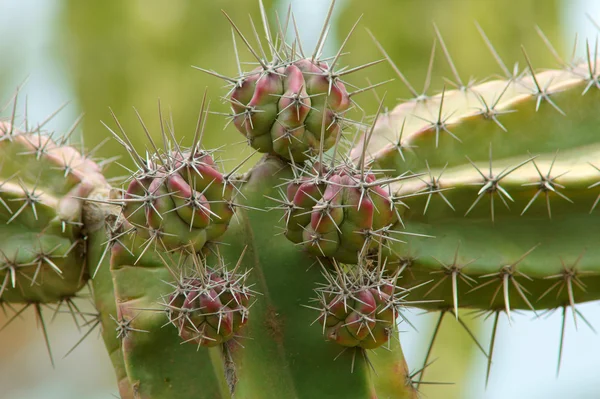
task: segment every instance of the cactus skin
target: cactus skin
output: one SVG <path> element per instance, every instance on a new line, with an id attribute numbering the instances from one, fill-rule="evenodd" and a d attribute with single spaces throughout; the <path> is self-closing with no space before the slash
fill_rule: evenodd
<path id="1" fill-rule="evenodd" d="M 266 64 L 256 73 L 245 74 L 231 93 L 234 112 L 252 110 L 250 117 L 234 115 L 234 124 L 251 136 L 250 144 L 267 155 L 244 176 L 219 173 L 210 152 L 203 150 L 197 133 L 191 148 L 183 148 L 163 135 L 165 148 L 177 148 L 175 152 L 157 150 L 145 159 L 137 154 L 118 122 L 122 143 L 138 168 L 118 199 L 100 174 L 100 167 L 62 143 L 57 145 L 41 133 L 17 132 L 9 124 L 1 123 L 0 155 L 9 160 L 1 169 L 2 260 L 0 301 L 34 304 L 40 317 L 40 304 L 59 304 L 75 295 L 90 276 L 103 337 L 115 369 L 122 398 L 386 398 L 416 398 L 424 370 L 409 373 L 398 341 L 391 339 L 398 313 L 407 305 L 459 315 L 459 306 L 496 314 L 517 309 L 548 310 L 569 307 L 585 321 L 574 305 L 600 298 L 597 256 L 598 155 L 597 134 L 600 79 L 595 62 L 558 71 L 511 77 L 415 100 L 377 117 L 374 125 L 339 166 L 334 149 L 329 169 L 324 167 L 325 150 L 341 141 L 340 127 L 302 101 L 295 114 L 297 124 L 311 125 L 311 139 L 297 147 L 278 147 L 274 125 L 294 119 L 286 99 L 327 92 L 322 105 L 343 113 L 347 94 L 333 72 L 333 65 L 303 58 Z M 304 245 L 306 229 L 335 234 L 334 245 L 317 251 L 292 245 L 276 232 L 283 208 L 288 238 Z M 27 287 L 27 269 L 35 266 L 37 257 L 44 282 Z M 324 202 L 335 202 L 327 219 L 321 218 Z M 559 128 L 573 114 L 567 135 Z M 273 202 L 286 184 L 288 188 L 275 208 Z M 302 241 L 292 219 L 301 219 Z M 57 280 L 50 269 L 60 269 L 63 279 Z M 29 249 L 26 255 L 16 252 L 17 244 Z M 310 299 L 316 291 L 318 315 Z M 64 255 L 54 263 L 54 253 Z"/>

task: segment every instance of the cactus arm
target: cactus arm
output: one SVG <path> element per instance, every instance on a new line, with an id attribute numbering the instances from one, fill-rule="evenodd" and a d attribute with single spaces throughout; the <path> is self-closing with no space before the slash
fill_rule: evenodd
<path id="1" fill-rule="evenodd" d="M 600 121 L 597 110 L 600 93 L 585 74 L 585 64 L 572 67 L 567 71 L 547 71 L 522 77 L 510 82 L 492 81 L 461 91 L 450 91 L 430 98 L 421 103 L 414 102 L 401 105 L 378 121 L 370 148 L 374 167 L 380 167 L 392 174 L 410 170 L 424 173 L 420 178 L 391 184 L 392 190 L 405 204 L 397 206 L 402 209 L 405 226 L 397 225 L 397 230 L 436 237 L 432 239 L 402 234 L 403 243 L 393 242 L 389 256 L 410 268 L 410 273 L 404 274 L 403 283 L 407 286 L 430 282 L 414 291 L 415 295 L 434 301 L 416 305 L 430 309 L 447 309 L 462 306 L 484 309 L 549 309 L 598 299 L 600 292 L 585 287 L 599 284 L 596 243 L 598 239 L 596 214 L 598 170 L 595 165 L 600 155 L 596 137 Z M 403 128 L 403 155 L 387 141 L 385 135 Z M 444 128 L 435 129 L 422 115 L 437 109 L 438 121 L 444 120 Z M 494 109 L 496 120 L 482 113 L 481 107 L 485 104 Z"/>
<path id="2" fill-rule="evenodd" d="M 515 280 L 529 292 L 525 296 L 535 309 L 551 308 L 570 302 L 576 303 L 598 299 L 600 294 L 597 290 L 576 288 L 579 281 L 590 287 L 598 286 L 600 274 L 597 265 L 598 249 L 596 243 L 600 237 L 598 229 L 598 212 L 590 212 L 598 193 L 588 188 L 598 181 L 598 172 L 583 160 L 598 159 L 600 154 L 596 145 L 583 149 L 575 149 L 558 155 L 562 158 L 554 161 L 555 154 L 544 154 L 515 171 L 501 180 L 502 187 L 510 194 L 509 210 L 495 192 L 494 223 L 491 219 L 490 194 L 484 194 L 479 204 L 471 208 L 481 188 L 481 177 L 471 165 L 448 170 L 443 181 L 453 188 L 444 192 L 447 200 L 454 205 L 454 211 L 446 205 L 440 197 L 432 198 L 427 213 L 422 213 L 428 196 L 411 197 L 405 204 L 411 208 L 404 213 L 407 232 L 432 235 L 437 238 L 407 237 L 407 244 L 395 246 L 394 250 L 409 256 L 416 256 L 410 273 L 404 275 L 408 282 L 433 280 L 432 284 L 423 287 L 414 294 L 424 296 L 441 278 L 446 280 L 428 295 L 426 299 L 443 299 L 443 302 L 426 304 L 425 307 L 443 307 L 453 302 L 451 280 L 445 277 L 443 264 L 451 265 L 458 249 L 458 265 L 469 263 L 461 269 L 461 274 L 477 281 L 459 281 L 461 289 L 460 305 L 482 308 L 504 306 L 505 296 L 497 292 L 500 280 L 467 294 L 467 292 L 500 276 L 490 276 L 516 261 L 533 248 L 536 248 L 515 266 Z M 557 182 L 566 188 L 557 188 L 569 201 L 552 192 L 548 193 L 548 203 L 541 191 L 536 201 L 531 201 L 538 191 L 538 186 L 526 186 L 540 178 L 535 166 L 545 173 L 553 162 L 552 175 L 556 176 L 565 173 Z M 531 308 L 510 280 L 510 305 L 515 308 Z M 398 193 L 417 192 L 424 187 L 424 183 L 416 181 L 403 186 Z M 493 170 L 497 173 L 510 165 L 517 165 L 521 159 L 495 163 Z M 577 282 L 562 274 L 571 267 L 578 273 Z M 556 283 L 572 285 L 560 291 Z M 552 219 L 547 216 L 550 208 Z M 546 293 L 553 286 L 552 292 Z"/>
<path id="3" fill-rule="evenodd" d="M 251 210 L 240 209 L 239 223 L 233 223 L 225 237 L 231 245 L 222 247 L 229 262 L 235 262 L 244 247 L 249 246 L 242 265 L 252 269 L 251 275 L 257 291 L 263 293 L 252 308 L 252 314 L 245 333 L 253 340 L 243 343 L 245 348 L 236 348 L 233 352 L 239 380 L 235 396 L 239 398 L 255 398 L 260 391 L 260 398 L 317 398 L 365 398 L 370 397 L 411 398 L 414 393 L 411 388 L 404 385 L 406 378 L 406 367 L 399 344 L 394 342 L 393 351 L 388 351 L 384 348 L 378 348 L 375 354 L 368 355 L 376 370 L 370 370 L 361 353 L 355 353 L 352 347 L 340 355 L 343 348 L 323 338 L 318 323 L 311 325 L 319 314 L 301 305 L 311 305 L 310 298 L 314 296 L 315 281 L 322 281 L 320 266 L 316 261 L 288 242 L 282 235 L 277 235 L 280 214 L 276 212 L 263 213 Z M 279 195 L 276 188 L 285 180 L 293 177 L 290 167 L 273 157 L 266 157 L 249 175 L 242 191 L 245 197 L 244 204 L 254 207 L 265 208 L 275 205 L 267 196 L 275 198 Z M 354 359 L 354 373 L 350 372 Z"/>
<path id="4" fill-rule="evenodd" d="M 500 159 L 523 154 L 528 151 L 534 154 L 585 146 L 596 142 L 596 127 L 600 121 L 600 117 L 596 111 L 600 100 L 600 91 L 588 88 L 590 80 L 585 73 L 586 64 L 582 64 L 569 71 L 547 71 L 535 74 L 535 82 L 530 75 L 513 81 L 496 80 L 484 83 L 466 91 L 447 91 L 441 94 L 429 98 L 423 102 L 410 102 L 401 104 L 378 120 L 377 127 L 369 146 L 369 151 L 378 166 L 392 174 L 426 169 L 425 160 L 433 168 L 451 167 L 465 163 L 465 154 L 475 161 L 487 161 L 490 142 L 494 150 L 494 155 Z M 541 97 L 537 91 L 536 81 L 547 95 Z M 434 128 L 431 123 L 443 122 L 444 128 Z M 401 152 L 397 147 L 401 133 Z M 355 155 L 362 150 L 360 145 L 354 151 Z"/>

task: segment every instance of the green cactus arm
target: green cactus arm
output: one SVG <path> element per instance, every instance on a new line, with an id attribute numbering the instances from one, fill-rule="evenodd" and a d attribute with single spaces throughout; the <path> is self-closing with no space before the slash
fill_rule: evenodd
<path id="1" fill-rule="evenodd" d="M 41 127 L 31 132 L 25 132 L 14 127 L 14 117 L 10 122 L 0 122 L 0 216 L 2 243 L 0 247 L 0 297 L 5 301 L 27 303 L 61 303 L 72 299 L 85 284 L 89 276 L 85 267 L 85 246 L 83 228 L 83 201 L 93 190 L 108 186 L 98 165 L 68 145 L 65 140 L 58 140 L 41 132 Z"/>
<path id="2" fill-rule="evenodd" d="M 407 244 L 394 244 L 393 249 L 402 256 L 415 257 L 409 273 L 405 274 L 406 282 L 433 280 L 431 284 L 422 287 L 414 294 L 430 299 L 443 299 L 443 302 L 421 305 L 429 307 L 444 307 L 453 303 L 452 279 L 456 278 L 460 293 L 460 305 L 486 309 L 505 306 L 506 296 L 497 288 L 507 283 L 511 307 L 543 309 L 598 299 L 600 292 L 594 289 L 600 281 L 597 258 L 599 254 L 597 245 L 600 235 L 598 228 L 598 212 L 590 212 L 598 193 L 589 187 L 599 180 L 599 172 L 582 160 L 597 159 L 600 154 L 596 148 L 578 149 L 559 154 L 559 159 L 554 161 L 555 154 L 544 154 L 502 179 L 500 183 L 513 200 L 505 199 L 511 209 L 505 207 L 498 193 L 490 194 L 484 192 L 478 204 L 471 208 L 482 186 L 481 177 L 471 165 L 448 170 L 443 180 L 453 188 L 442 192 L 447 200 L 455 206 L 453 211 L 437 193 L 431 198 L 427 212 L 423 212 L 429 197 L 424 195 L 407 199 L 404 220 L 408 232 L 431 235 L 436 238 L 406 236 Z M 554 192 L 548 192 L 548 203 L 545 194 L 534 184 L 541 179 L 535 166 L 544 174 L 548 171 L 553 160 L 552 177 L 565 173 L 557 182 L 566 188 L 555 187 L 565 198 Z M 421 181 L 403 185 L 398 194 L 421 191 L 425 185 Z M 515 265 L 513 274 L 503 283 L 501 269 L 516 262 L 531 249 L 529 254 Z M 495 163 L 493 170 L 498 173 L 508 166 L 518 164 L 521 160 L 514 160 Z M 455 254 L 459 254 L 455 265 L 462 268 L 453 277 L 445 266 L 453 267 Z M 494 223 L 491 219 L 492 194 L 494 198 Z M 517 289 L 515 283 L 522 287 L 523 295 Z M 443 278 L 444 282 L 429 292 Z M 571 276 L 566 272 L 572 269 L 575 275 Z M 585 289 L 581 282 L 591 289 Z"/>
<path id="3" fill-rule="evenodd" d="M 43 303 L 60 302 L 75 295 L 84 285 L 87 279 L 84 267 L 81 228 L 82 201 L 72 198 L 72 196 L 84 196 L 97 185 L 103 184 L 104 179 L 93 164 L 84 159 L 70 147 L 58 145 L 49 138 L 19 131 L 8 122 L 0 122 L 0 223 L 2 227 L 0 231 L 0 296 L 4 301 L 26 303 Z"/>
<path id="4" fill-rule="evenodd" d="M 551 152 L 596 143 L 595 127 L 600 123 L 600 117 L 596 111 L 600 99 L 600 91 L 595 90 L 597 77 L 588 71 L 588 64 L 584 63 L 567 70 L 551 70 L 525 76 L 514 80 L 494 80 L 462 90 L 447 91 L 420 101 L 412 101 L 398 105 L 395 109 L 380 118 L 367 151 L 380 167 L 393 174 L 426 169 L 425 160 L 433 168 L 451 167 L 465 163 L 465 154 L 475 161 L 487 161 L 489 146 L 491 142 L 496 158 L 507 158 L 526 153 Z M 355 155 L 363 149 L 360 144 L 355 150 Z"/>
<path id="5" fill-rule="evenodd" d="M 437 130 L 410 113 L 431 106 L 428 112 L 440 109 L 440 104 L 430 105 L 442 95 L 430 98 L 426 104 L 409 103 L 401 105 L 378 121 L 369 146 L 374 168 L 381 167 L 391 174 L 403 172 L 408 168 L 423 175 L 417 179 L 392 183 L 404 224 L 398 223 L 396 227 L 405 243 L 395 242 L 390 245 L 390 262 L 411 268 L 403 277 L 403 284 L 409 286 L 430 281 L 413 292 L 431 301 L 416 306 L 445 309 L 462 306 L 484 309 L 548 309 L 598 299 L 600 292 L 585 287 L 598 285 L 597 250 L 598 231 L 596 217 L 598 171 L 595 165 L 599 156 L 596 136 L 600 122 L 597 111 L 600 92 L 596 89 L 597 75 L 585 75 L 587 63 L 566 71 L 547 71 L 509 82 L 493 81 L 469 88 L 467 92 L 453 91 L 442 94 L 460 111 Z M 386 134 L 403 127 L 406 150 L 401 153 L 384 139 Z M 477 103 L 491 105 L 500 97 L 495 109 L 497 121 L 468 106 L 474 96 L 481 96 Z M 408 130 L 405 118 L 417 119 Z M 538 86 L 542 88 L 543 96 L 533 93 Z"/>
<path id="6" fill-rule="evenodd" d="M 222 247 L 221 251 L 231 263 L 236 261 L 244 247 L 248 247 L 242 265 L 252 270 L 250 275 L 256 290 L 262 293 L 252 308 L 252 314 L 245 333 L 253 339 L 233 351 L 239 380 L 235 396 L 239 398 L 253 398 L 259 394 L 264 398 L 340 398 L 364 398 L 368 397 L 413 398 L 415 394 L 411 386 L 406 386 L 407 369 L 399 343 L 392 337 L 391 352 L 385 346 L 368 355 L 374 369 L 370 369 L 359 349 L 349 348 L 342 353 L 343 348 L 331 342 L 326 342 L 321 331 L 321 326 L 314 322 L 318 313 L 301 305 L 311 305 L 310 299 L 314 296 L 315 281 L 322 281 L 318 263 L 286 240 L 277 228 L 281 215 L 277 212 L 265 213 L 241 209 L 237 223 L 233 223 L 225 238 L 230 245 Z M 293 177 L 290 167 L 273 157 L 267 157 L 251 171 L 242 190 L 245 198 L 243 204 L 256 208 L 264 208 L 275 205 L 268 197 L 278 197 L 277 185 Z"/>

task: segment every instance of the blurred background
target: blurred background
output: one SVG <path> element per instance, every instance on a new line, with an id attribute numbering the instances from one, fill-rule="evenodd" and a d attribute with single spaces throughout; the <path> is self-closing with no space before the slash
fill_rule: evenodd
<path id="1" fill-rule="evenodd" d="M 250 29 L 248 13 L 258 22 L 259 18 L 256 0 L 132 0 L 126 1 L 36 0 L 0 0 L 0 105 L 9 100 L 19 85 L 26 82 L 19 95 L 21 106 L 27 101 L 30 122 L 41 122 L 67 100 L 70 104 L 47 125 L 58 133 L 66 131 L 80 114 L 86 114 L 77 141 L 84 141 L 87 148 L 93 148 L 109 135 L 100 120 L 110 123 L 109 106 L 113 109 L 132 138 L 141 145 L 143 133 L 132 109 L 135 105 L 155 135 L 157 123 L 157 99 L 172 114 L 178 136 L 191 140 L 204 88 L 208 87 L 214 112 L 228 112 L 228 106 L 219 99 L 224 93 L 223 82 L 190 67 L 196 65 L 232 76 L 236 72 L 229 25 L 219 10 L 225 9 L 246 33 Z M 476 30 L 474 22 L 480 23 L 507 65 L 525 64 L 519 45 L 524 45 L 535 67 L 555 67 L 559 65 L 534 28 L 539 25 L 561 55 L 569 60 L 577 34 L 577 55 L 584 56 L 586 37 L 593 43 L 599 32 L 585 14 L 600 22 L 600 0 L 339 0 L 324 55 L 334 55 L 353 23 L 364 12 L 364 18 L 348 44 L 343 64 L 356 66 L 382 57 L 363 28 L 369 27 L 419 92 L 424 83 L 436 22 L 464 82 L 471 77 L 481 79 L 501 72 Z M 576 332 L 571 319 L 567 322 L 563 364 L 559 378 L 555 377 L 561 320 L 560 311 L 543 318 L 534 320 L 531 313 L 516 316 L 512 327 L 501 317 L 490 382 L 485 390 L 485 358 L 451 316 L 443 323 L 433 354 L 435 362 L 427 371 L 426 381 L 455 382 L 449 386 L 422 386 L 423 398 L 511 399 L 562 398 L 585 399 L 599 398 L 600 347 L 598 337 L 583 324 Z M 0 399 L 111 398 L 118 394 L 112 369 L 96 330 L 68 357 L 61 359 L 86 330 L 79 332 L 68 315 L 58 314 L 48 331 L 57 366 L 52 370 L 33 312 L 27 312 L 0 333 Z M 400 334 L 410 369 L 419 369 L 438 315 L 423 315 L 415 311 L 408 315 L 418 331 L 406 328 Z M 305 49 L 311 49 L 318 37 L 329 0 L 291 0 Z M 224 130 L 225 118 L 215 115 L 209 118 L 205 143 L 208 148 L 240 142 L 243 138 L 231 126 Z M 396 77 L 386 63 L 351 76 L 350 82 L 364 87 L 368 75 L 374 83 Z M 438 47 L 430 93 L 439 90 L 451 72 Z M 387 91 L 386 106 L 393 107 L 398 99 L 410 97 L 407 88 L 397 80 L 377 90 L 380 95 Z M 492 322 L 479 319 L 468 323 L 484 346 L 488 346 Z M 270 17 L 286 14 L 290 0 L 264 0 Z M 597 302 L 578 307 L 594 326 L 600 326 L 600 307 Z M 233 165 L 248 151 L 244 144 L 228 147 L 226 164 Z M 113 140 L 98 149 L 98 156 L 109 157 L 125 154 Z M 372 92 L 366 92 L 357 100 L 369 114 L 376 110 L 377 102 Z M 106 173 L 116 177 L 124 171 L 114 164 Z M 248 52 L 241 50 L 242 59 L 251 61 Z M 0 310 L 0 327 L 8 320 Z"/>

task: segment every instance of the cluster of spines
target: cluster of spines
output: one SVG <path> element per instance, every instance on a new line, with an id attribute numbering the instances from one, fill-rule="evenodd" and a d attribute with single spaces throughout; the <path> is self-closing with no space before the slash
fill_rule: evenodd
<path id="1" fill-rule="evenodd" d="M 171 272 L 176 281 L 169 284 L 174 288 L 173 292 L 163 298 L 163 305 L 169 319 L 169 323 L 176 327 L 183 342 L 195 343 L 198 347 L 211 347 L 219 345 L 235 338 L 240 329 L 247 323 L 252 299 L 256 293 L 246 282 L 249 272 L 238 273 L 244 255 L 244 251 L 233 269 L 228 270 L 223 259 L 217 255 L 219 264 L 216 268 L 208 267 L 204 258 L 196 254 L 185 255 L 192 258 L 193 267 L 188 271 L 181 270 L 177 272 L 171 269 L 169 262 L 162 258 L 165 265 Z"/>
<path id="2" fill-rule="evenodd" d="M 127 221 L 127 232 L 137 234 L 144 239 L 143 250 L 138 257 L 137 261 L 152 247 L 171 251 L 180 249 L 191 245 L 197 253 L 209 242 L 215 242 L 226 230 L 237 208 L 242 205 L 236 203 L 236 196 L 240 194 L 239 186 L 242 182 L 235 173 L 239 170 L 252 154 L 247 157 L 230 172 L 224 173 L 215 158 L 217 150 L 204 150 L 201 145 L 205 127 L 207 110 L 205 94 L 191 147 L 186 148 L 178 144 L 171 122 L 165 128 L 159 103 L 159 114 L 163 147 L 158 148 L 143 120 L 138 116 L 153 152 L 143 157 L 137 152 L 118 120 L 113 114 L 114 119 L 118 127 L 119 134 L 108 128 L 118 141 L 128 152 L 138 169 L 130 171 L 130 177 L 126 181 L 127 188 L 123 190 L 122 198 L 117 200 L 102 201 L 123 206 L 123 214 Z M 122 236 L 122 232 L 115 234 L 115 239 Z M 114 244 L 114 239 L 107 243 L 108 247 Z"/>
<path id="3" fill-rule="evenodd" d="M 327 339 L 345 347 L 359 347 L 365 349 L 374 349 L 387 343 L 396 329 L 396 320 L 408 291 L 397 286 L 398 274 L 389 277 L 384 274 L 384 269 L 374 268 L 370 270 L 366 264 L 352 265 L 344 265 L 332 260 L 333 271 L 323 268 L 323 275 L 328 283 L 319 285 L 315 290 L 317 296 L 314 300 L 318 305 L 311 308 L 318 310 L 320 314 L 317 320 L 322 326 L 323 332 Z"/>

